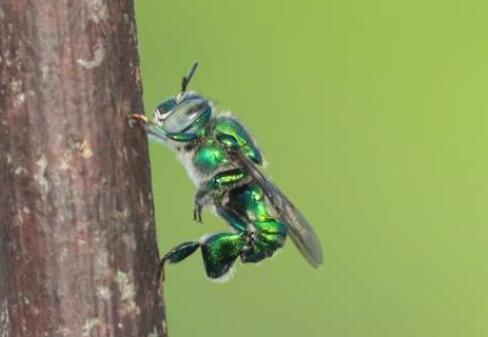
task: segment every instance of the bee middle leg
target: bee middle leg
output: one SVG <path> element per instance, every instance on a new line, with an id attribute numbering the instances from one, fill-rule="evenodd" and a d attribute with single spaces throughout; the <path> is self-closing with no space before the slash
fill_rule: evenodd
<path id="1" fill-rule="evenodd" d="M 241 182 L 245 178 L 245 174 L 243 170 L 239 168 L 231 169 L 218 173 L 207 181 L 206 185 L 200 188 L 197 192 L 194 199 L 194 212 L 193 214 L 194 220 L 201 223 L 202 219 L 201 215 L 203 207 L 214 202 L 221 199 L 224 194 Z"/>

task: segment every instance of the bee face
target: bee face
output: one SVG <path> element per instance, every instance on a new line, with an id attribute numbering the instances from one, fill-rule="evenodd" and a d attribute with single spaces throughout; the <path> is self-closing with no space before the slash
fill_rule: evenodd
<path id="1" fill-rule="evenodd" d="M 208 101 L 204 98 L 192 92 L 186 92 L 178 95 L 177 97 L 168 99 L 164 101 L 156 107 L 153 116 L 153 122 L 157 124 L 168 134 L 196 134 L 203 129 L 204 129 L 212 113 L 212 109 Z"/>

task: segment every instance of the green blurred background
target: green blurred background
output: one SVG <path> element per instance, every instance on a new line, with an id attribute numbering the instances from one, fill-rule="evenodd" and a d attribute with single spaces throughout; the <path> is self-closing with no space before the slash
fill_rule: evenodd
<path id="1" fill-rule="evenodd" d="M 488 336 L 487 200 L 488 62 L 488 3 L 484 1 L 306 1 L 153 0 L 136 2 L 146 110 L 150 111 L 162 99 L 178 92 L 181 77 L 196 59 L 202 64 L 191 87 L 216 101 L 222 110 L 231 110 L 252 130 L 269 163 L 267 172 L 314 224 L 322 240 L 326 261 L 318 271 L 309 267 L 290 242 L 277 257 L 258 266 L 238 264 L 236 276 L 226 284 L 211 283 L 204 275 L 200 254 L 167 269 L 166 298 L 169 329 L 172 336 L 331 336 L 335 337 L 468 336 Z M 224 223 L 206 211 L 203 226 L 192 221 L 194 187 L 173 154 L 159 145 L 151 145 L 151 159 L 160 248 L 163 252 L 183 240 L 199 238 L 203 234 L 224 229 Z"/>

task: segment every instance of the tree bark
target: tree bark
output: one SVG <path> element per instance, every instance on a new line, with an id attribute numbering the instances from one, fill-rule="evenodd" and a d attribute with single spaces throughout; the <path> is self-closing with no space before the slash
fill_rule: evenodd
<path id="1" fill-rule="evenodd" d="M 130 336 L 157 337 L 166 336 L 163 307 L 159 290 L 157 249 L 146 136 L 139 128 L 130 128 L 125 120 L 128 114 L 143 111 L 133 3 L 131 0 L 2 0 L 0 4 L 0 286 L 0 337 L 67 336 Z"/>

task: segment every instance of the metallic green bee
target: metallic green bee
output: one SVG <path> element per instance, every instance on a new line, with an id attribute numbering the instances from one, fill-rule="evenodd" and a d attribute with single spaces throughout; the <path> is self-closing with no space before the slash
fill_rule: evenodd
<path id="1" fill-rule="evenodd" d="M 231 116 L 216 114 L 214 106 L 205 98 L 193 92 L 185 91 L 197 67 L 196 62 L 188 75 L 183 77 L 181 91 L 177 96 L 163 101 L 155 110 L 151 122 L 138 113 L 129 117 L 131 121 L 139 122 L 151 138 L 175 150 L 191 178 L 198 188 L 194 201 L 194 220 L 200 222 L 203 207 L 210 207 L 231 226 L 232 231 L 207 235 L 197 241 L 184 242 L 171 250 L 161 259 L 161 269 L 167 263 L 176 263 L 182 261 L 200 248 L 202 253 L 206 273 L 210 279 L 219 279 L 227 274 L 238 257 L 245 263 L 256 263 L 271 256 L 284 245 L 288 234 L 311 266 L 318 267 L 323 259 L 320 241 L 309 223 L 276 186 L 262 174 L 259 168 L 263 162 L 262 156 L 253 139 L 241 123 Z"/>

